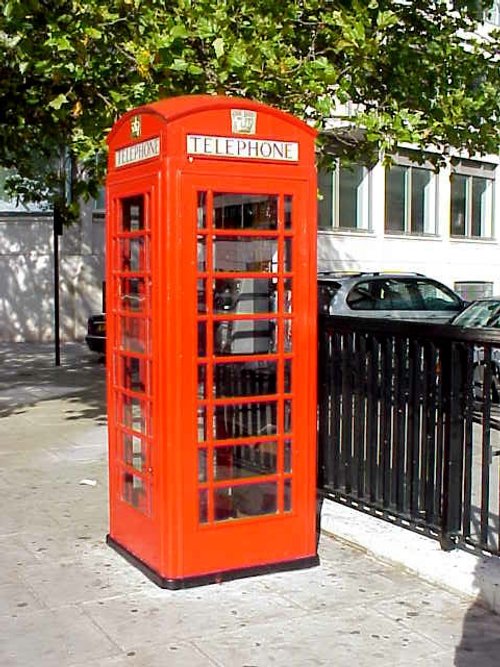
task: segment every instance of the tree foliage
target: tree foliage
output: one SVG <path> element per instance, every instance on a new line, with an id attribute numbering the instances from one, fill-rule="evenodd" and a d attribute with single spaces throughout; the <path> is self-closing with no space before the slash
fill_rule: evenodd
<path id="1" fill-rule="evenodd" d="M 134 106 L 166 96 L 195 93 L 227 94 L 260 100 L 291 112 L 325 129 L 348 101 L 361 106 L 355 121 L 364 131 L 363 151 L 390 151 L 399 143 L 433 144 L 444 151 L 450 146 L 475 152 L 496 152 L 499 144 L 500 74 L 498 64 L 498 34 L 477 38 L 478 1 L 459 1 L 452 12 L 448 0 L 411 1 L 405 0 L 275 0 L 135 0 L 4 0 L 0 16 L 0 164 L 18 169 L 25 196 L 53 197 L 58 194 L 67 163 L 72 165 L 74 200 L 84 192 L 92 194 L 103 175 L 106 134 L 117 117 Z"/>

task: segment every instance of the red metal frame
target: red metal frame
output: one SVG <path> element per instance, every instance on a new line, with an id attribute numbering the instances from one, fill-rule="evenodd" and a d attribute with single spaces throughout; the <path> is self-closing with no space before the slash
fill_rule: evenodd
<path id="1" fill-rule="evenodd" d="M 316 386 L 316 180 L 314 162 L 314 131 L 296 119 L 264 105 L 227 98 L 193 97 L 167 100 L 130 112 L 117 123 L 109 138 L 110 160 L 107 194 L 108 413 L 110 449 L 110 542 L 163 586 L 176 587 L 275 568 L 306 566 L 317 562 L 315 526 Z M 187 134 L 232 137 L 231 113 L 234 109 L 257 113 L 257 140 L 295 142 L 299 158 L 287 161 L 187 155 Z M 142 156 L 127 166 L 115 166 L 125 146 L 127 156 Z M 141 136 L 132 139 L 130 129 L 140 121 Z M 204 249 L 203 263 L 198 265 L 200 248 Z M 154 156 L 143 153 L 151 145 Z"/>

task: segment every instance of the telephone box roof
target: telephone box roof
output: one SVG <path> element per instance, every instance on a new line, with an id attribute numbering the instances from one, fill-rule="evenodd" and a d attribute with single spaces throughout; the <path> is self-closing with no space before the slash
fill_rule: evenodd
<path id="1" fill-rule="evenodd" d="M 303 121 L 288 113 L 262 103 L 243 98 L 226 96 L 198 95 L 187 95 L 167 98 L 135 108 L 126 113 L 116 122 L 107 139 L 108 144 L 115 133 L 130 116 L 142 113 L 152 113 L 162 116 L 166 122 L 171 122 L 192 114 L 219 109 L 230 109 L 236 107 L 272 115 L 285 122 L 295 125 L 300 129 L 314 136 L 318 133 L 316 129 L 307 124 Z"/>

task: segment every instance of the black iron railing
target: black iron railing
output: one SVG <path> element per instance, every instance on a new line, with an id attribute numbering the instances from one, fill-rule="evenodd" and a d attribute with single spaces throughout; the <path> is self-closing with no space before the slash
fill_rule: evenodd
<path id="1" fill-rule="evenodd" d="M 500 333 L 466 330 L 448 325 L 321 316 L 319 324 L 319 390 L 318 394 L 319 458 L 319 489 L 325 495 L 437 537 L 446 548 L 456 545 L 467 545 L 500 555 L 500 408 L 498 400 Z"/>

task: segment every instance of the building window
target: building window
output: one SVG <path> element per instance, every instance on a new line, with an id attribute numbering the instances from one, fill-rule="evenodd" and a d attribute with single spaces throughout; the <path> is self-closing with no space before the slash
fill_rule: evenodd
<path id="1" fill-rule="evenodd" d="M 489 239 L 493 237 L 493 191 L 495 166 L 485 163 L 476 163 L 465 160 L 452 161 L 451 188 L 451 235 L 456 237 Z"/>
<path id="2" fill-rule="evenodd" d="M 320 193 L 319 212 L 319 228 L 324 230 L 329 229 L 365 231 L 370 229 L 369 218 L 370 173 L 367 167 L 358 164 L 346 166 L 337 163 L 336 169 L 331 171 L 320 171 L 318 182 Z"/>
<path id="3" fill-rule="evenodd" d="M 92 218 L 95 222 L 104 220 L 105 215 L 105 187 L 100 187 L 98 191 L 96 199 L 94 201 L 94 207 L 92 213 Z"/>
<path id="4" fill-rule="evenodd" d="M 398 156 L 392 166 L 386 169 L 385 184 L 385 231 L 389 233 L 424 235 L 436 233 L 436 193 L 437 183 L 435 173 L 430 166 L 420 166 L 413 165 L 408 157 Z"/>

